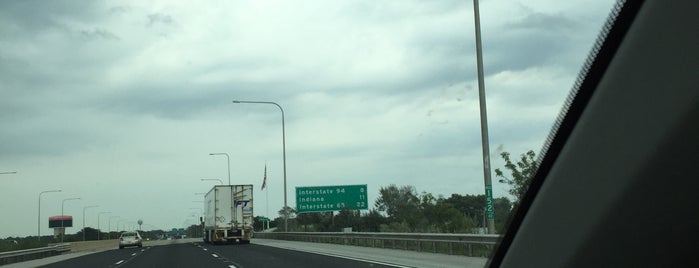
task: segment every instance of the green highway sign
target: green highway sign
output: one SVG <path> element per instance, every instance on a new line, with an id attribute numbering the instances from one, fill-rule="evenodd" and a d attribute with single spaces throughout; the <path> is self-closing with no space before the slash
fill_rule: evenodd
<path id="1" fill-rule="evenodd" d="M 325 186 L 303 187 L 296 187 L 296 204 L 298 213 L 311 212 L 338 211 L 344 209 L 356 210 L 361 209 L 368 209 L 367 185 L 340 185 L 338 186 Z"/>
<path id="2" fill-rule="evenodd" d="M 270 221 L 269 218 L 265 217 L 259 217 L 259 219 L 261 222 L 265 222 Z"/>

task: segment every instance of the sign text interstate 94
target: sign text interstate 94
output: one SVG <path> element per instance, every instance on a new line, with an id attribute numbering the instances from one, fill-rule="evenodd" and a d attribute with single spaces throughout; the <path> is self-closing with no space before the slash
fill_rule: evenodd
<path id="1" fill-rule="evenodd" d="M 341 185 L 337 186 L 325 186 L 303 187 L 296 187 L 296 201 L 298 213 L 311 212 L 338 211 L 344 209 L 355 210 L 364 209 L 368 209 L 367 194 L 367 185 Z"/>

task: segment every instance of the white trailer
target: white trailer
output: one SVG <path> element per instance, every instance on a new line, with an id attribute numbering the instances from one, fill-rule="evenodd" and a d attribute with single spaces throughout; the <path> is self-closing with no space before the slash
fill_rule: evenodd
<path id="1" fill-rule="evenodd" d="M 252 237 L 253 229 L 253 185 L 216 185 L 205 196 L 205 215 L 203 220 L 204 230 L 204 242 L 215 244 L 224 243 L 249 243 Z"/>

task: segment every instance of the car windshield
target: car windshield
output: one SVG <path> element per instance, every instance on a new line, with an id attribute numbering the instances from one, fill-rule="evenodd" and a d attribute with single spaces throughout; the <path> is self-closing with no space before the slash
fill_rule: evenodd
<path id="1" fill-rule="evenodd" d="M 57 243 L 111 240 L 111 250 L 119 237 L 142 237 L 145 249 L 189 244 L 188 250 L 212 250 L 210 244 L 235 244 L 241 247 L 216 247 L 217 261 L 245 264 L 249 267 L 328 267 L 332 262 L 316 262 L 306 255 L 262 264 L 241 258 L 230 249 L 260 250 L 249 256 L 281 256 L 293 249 L 349 259 L 374 261 L 378 265 L 429 266 L 418 259 L 432 260 L 439 267 L 484 266 L 537 167 L 538 155 L 615 1 L 313 1 L 225 1 L 203 2 L 175 1 L 2 1 L 0 10 L 0 180 L 2 211 L 12 219 L 0 223 L 1 250 L 11 251 Z M 474 3 L 479 3 L 479 27 L 475 26 Z M 212 258 L 198 251 L 191 259 Z M 73 215 L 70 221 L 48 217 Z M 477 50 L 476 28 L 482 43 Z"/>

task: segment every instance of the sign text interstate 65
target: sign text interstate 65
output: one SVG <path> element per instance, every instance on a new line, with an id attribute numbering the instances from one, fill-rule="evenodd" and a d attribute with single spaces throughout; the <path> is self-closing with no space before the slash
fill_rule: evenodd
<path id="1" fill-rule="evenodd" d="M 368 209 L 367 192 L 367 185 L 341 185 L 337 186 L 325 186 L 303 187 L 296 187 L 296 201 L 298 213 L 309 212 L 338 211 L 344 209 L 356 210 L 361 209 Z"/>

